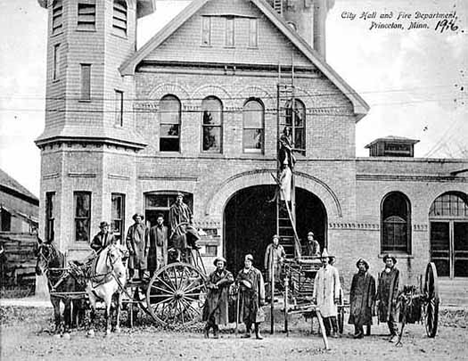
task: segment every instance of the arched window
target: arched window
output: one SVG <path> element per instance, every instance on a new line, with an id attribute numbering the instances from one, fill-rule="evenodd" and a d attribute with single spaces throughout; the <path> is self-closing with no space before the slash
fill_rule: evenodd
<path id="1" fill-rule="evenodd" d="M 181 104 L 178 98 L 173 95 L 166 95 L 161 100 L 159 105 L 160 119 L 160 152 L 180 152 L 180 133 L 181 111 Z"/>
<path id="2" fill-rule="evenodd" d="M 395 253 L 411 253 L 411 208 L 409 200 L 403 193 L 397 192 L 393 192 L 386 195 L 383 200 L 381 210 L 381 220 L 382 224 L 381 233 L 381 252 L 384 253 L 390 252 Z"/>
<path id="3" fill-rule="evenodd" d="M 222 139 L 223 107 L 222 102 L 217 98 L 213 96 L 209 96 L 202 101 L 202 114 L 203 118 L 202 121 L 203 139 L 202 150 L 205 152 L 215 152 L 220 153 L 222 150 Z"/>
<path id="4" fill-rule="evenodd" d="M 429 211 L 430 229 L 430 249 L 431 261 L 435 263 L 439 276 L 452 278 L 457 277 L 468 277 L 468 195 L 461 192 L 449 192 L 443 194 L 433 201 Z"/>
<path id="5" fill-rule="evenodd" d="M 118 35 L 125 36 L 127 35 L 127 4 L 125 0 L 114 0 L 113 7 L 113 32 Z"/>
<path id="6" fill-rule="evenodd" d="M 290 127 L 295 150 L 299 150 L 305 153 L 305 132 L 306 112 L 306 108 L 303 102 L 297 99 L 294 102 L 290 101 L 287 106 L 286 113 L 286 121 L 285 126 Z"/>
<path id="7" fill-rule="evenodd" d="M 251 99 L 246 102 L 243 109 L 243 147 L 245 153 L 263 153 L 264 147 L 264 105 L 257 99 Z"/>

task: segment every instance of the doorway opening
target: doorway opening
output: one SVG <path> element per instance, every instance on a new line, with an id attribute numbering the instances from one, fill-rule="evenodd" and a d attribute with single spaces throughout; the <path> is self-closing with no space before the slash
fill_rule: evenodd
<path id="1" fill-rule="evenodd" d="M 276 232 L 276 203 L 270 201 L 275 195 L 276 187 L 272 185 L 261 185 L 245 188 L 235 193 L 227 203 L 224 212 L 224 252 L 229 270 L 236 272 L 243 267 L 244 255 L 251 253 L 254 258 L 254 266 L 263 271 L 264 256 L 267 245 L 271 242 L 272 237 Z M 308 231 L 313 231 L 322 249 L 327 245 L 327 217 L 325 207 L 319 198 L 312 193 L 301 188 L 296 188 L 296 224 L 298 235 L 304 246 Z"/>

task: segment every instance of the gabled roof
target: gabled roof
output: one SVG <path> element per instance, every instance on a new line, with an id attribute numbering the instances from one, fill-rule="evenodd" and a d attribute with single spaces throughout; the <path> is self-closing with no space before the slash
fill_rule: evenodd
<path id="1" fill-rule="evenodd" d="M 3 188 L 7 188 L 30 199 L 32 202 L 30 203 L 34 203 L 38 204 L 39 202 L 38 198 L 13 178 L 1 169 L 0 170 L 0 187 Z"/>
<path id="2" fill-rule="evenodd" d="M 325 61 L 303 38 L 291 29 L 291 28 L 277 12 L 264 0 L 250 0 L 278 29 L 287 38 L 350 100 L 353 105 L 355 114 L 357 114 L 357 122 L 369 112 L 369 106 Z M 194 0 L 160 31 L 130 58 L 121 65 L 120 69 L 121 75 L 133 75 L 138 64 L 142 61 L 155 49 L 167 39 L 189 19 L 208 2 L 214 0 Z"/>

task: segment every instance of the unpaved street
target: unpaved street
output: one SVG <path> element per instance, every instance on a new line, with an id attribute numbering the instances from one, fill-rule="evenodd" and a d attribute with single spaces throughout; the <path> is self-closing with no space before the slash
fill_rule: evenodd
<path id="1" fill-rule="evenodd" d="M 468 314 L 464 311 L 442 312 L 439 334 L 435 339 L 430 339 L 425 336 L 423 325 L 410 325 L 404 336 L 404 343 L 402 347 L 396 347 L 383 339 L 386 332 L 384 325 L 373 325 L 373 336 L 360 340 L 354 340 L 347 335 L 352 329 L 346 324 L 345 335 L 339 339 L 330 339 L 331 351 L 324 351 L 322 340 L 317 334 L 310 335 L 310 323 L 306 323 L 302 317 L 295 317 L 291 324 L 291 332 L 289 337 L 282 333 L 282 324 L 278 324 L 278 332 L 274 335 L 268 334 L 269 323 L 263 325 L 265 339 L 261 341 L 253 339 L 241 339 L 235 336 L 232 328 L 224 328 L 219 340 L 205 340 L 196 326 L 190 331 L 172 331 L 159 329 L 146 322 L 133 330 L 123 326 L 122 333 L 113 335 L 108 338 L 103 338 L 103 328 L 99 331 L 95 339 L 87 338 L 84 330 L 74 331 L 69 339 L 52 337 L 49 333 L 52 325 L 52 309 L 2 306 L 0 310 L 1 330 L 1 360 L 81 360 L 100 359 L 125 360 L 306 360 L 393 360 L 466 360 L 468 353 Z"/>

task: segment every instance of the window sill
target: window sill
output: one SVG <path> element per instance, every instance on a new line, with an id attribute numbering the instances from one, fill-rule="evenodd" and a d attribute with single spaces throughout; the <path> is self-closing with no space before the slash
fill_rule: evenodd
<path id="1" fill-rule="evenodd" d="M 56 78 L 58 79 L 52 79 L 52 83 L 56 83 L 60 82 L 60 78 Z"/>
<path id="2" fill-rule="evenodd" d="M 259 47 L 257 46 L 248 46 L 247 49 L 250 50 L 259 50 Z"/>
<path id="3" fill-rule="evenodd" d="M 60 32 L 51 34 L 51 38 L 53 38 L 63 34 L 63 31 Z"/>
<path id="4" fill-rule="evenodd" d="M 203 152 L 199 154 L 200 159 L 201 158 L 223 158 L 226 156 L 221 152 Z"/>
<path id="5" fill-rule="evenodd" d="M 91 103 L 91 99 L 79 99 L 78 102 L 81 103 Z"/>
<path id="6" fill-rule="evenodd" d="M 113 34 L 111 35 L 124 40 L 128 40 L 128 36 L 125 36 L 114 33 L 111 33 Z"/>
<path id="7" fill-rule="evenodd" d="M 237 47 L 233 46 L 224 46 L 225 49 L 234 49 Z"/>
<path id="8" fill-rule="evenodd" d="M 88 29 L 78 29 L 77 27 L 76 31 L 79 32 L 84 32 L 95 33 L 97 32 L 95 28 L 94 30 Z"/>
<path id="9" fill-rule="evenodd" d="M 214 47 L 210 44 L 201 44 L 200 46 L 203 48 L 212 48 Z"/>

